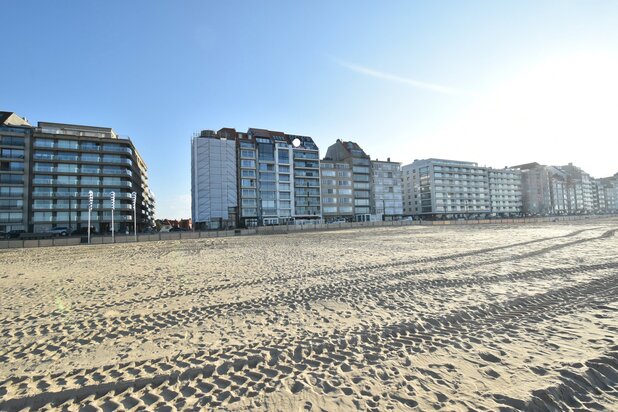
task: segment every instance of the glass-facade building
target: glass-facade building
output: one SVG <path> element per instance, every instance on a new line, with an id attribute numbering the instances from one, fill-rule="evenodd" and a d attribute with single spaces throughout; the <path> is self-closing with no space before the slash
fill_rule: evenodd
<path id="1" fill-rule="evenodd" d="M 318 221 L 322 218 L 320 198 L 319 149 L 309 136 L 290 135 L 280 132 L 263 129 L 251 128 L 244 134 L 228 127 L 215 132 L 209 132 L 205 140 L 222 139 L 224 134 L 226 140 L 234 141 L 234 149 L 231 145 L 225 149 L 225 160 L 221 151 L 207 159 L 206 152 L 193 154 L 192 163 L 194 170 L 200 170 L 208 163 L 213 164 L 213 157 L 219 156 L 217 170 L 225 170 L 221 179 L 228 181 L 224 195 L 215 188 L 221 186 L 214 177 L 210 178 L 215 186 L 209 187 L 198 182 L 206 180 L 196 172 L 192 173 L 192 204 L 218 204 L 223 195 L 228 209 L 227 226 L 250 227 L 266 225 L 294 224 L 309 221 Z M 230 192 L 230 179 L 235 179 L 237 189 L 235 198 Z M 204 220 L 194 207 L 193 220 L 198 223 Z M 232 149 L 236 157 L 231 160 Z M 231 222 L 233 210 L 235 221 Z M 216 228 L 211 225 L 205 228 Z"/>
<path id="2" fill-rule="evenodd" d="M 89 191 L 93 191 L 93 207 L 90 216 L 91 224 L 97 232 L 104 233 L 111 231 L 112 214 L 111 193 L 115 192 L 114 229 L 118 232 L 133 231 L 135 214 L 138 231 L 153 225 L 154 219 L 154 198 L 148 186 L 147 168 L 130 139 L 120 137 L 110 128 L 43 122 L 39 122 L 37 127 L 25 127 L 24 143 L 23 180 L 20 187 L 24 192 L 24 202 L 28 205 L 24 208 L 23 229 L 29 232 L 43 232 L 56 227 L 69 227 L 74 230 L 86 227 L 88 221 Z M 133 210 L 132 192 L 136 192 L 136 211 Z"/>

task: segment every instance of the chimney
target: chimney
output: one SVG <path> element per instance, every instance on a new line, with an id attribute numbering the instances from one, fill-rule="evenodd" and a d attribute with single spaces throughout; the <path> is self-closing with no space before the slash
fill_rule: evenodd
<path id="1" fill-rule="evenodd" d="M 387 160 L 387 162 L 390 162 L 390 157 L 388 157 Z"/>

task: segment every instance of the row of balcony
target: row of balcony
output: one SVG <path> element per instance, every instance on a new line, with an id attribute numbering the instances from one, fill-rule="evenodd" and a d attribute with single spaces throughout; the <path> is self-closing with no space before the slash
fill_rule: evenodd
<path id="1" fill-rule="evenodd" d="M 133 172 L 128 169 L 121 169 L 115 170 L 111 169 L 86 167 L 63 168 L 59 166 L 58 167 L 50 166 L 46 164 L 45 166 L 36 164 L 33 170 L 34 172 L 49 173 L 59 173 L 82 174 L 95 174 L 112 175 L 133 176 Z"/>
<path id="2" fill-rule="evenodd" d="M 105 156 L 100 156 L 89 154 L 82 154 L 82 155 L 67 153 L 51 154 L 47 153 L 35 152 L 33 156 L 35 160 L 48 161 L 76 162 L 103 163 L 133 165 L 133 161 L 130 159 Z"/>
<path id="3" fill-rule="evenodd" d="M 70 186 L 89 186 L 98 187 L 102 186 L 113 187 L 123 187 L 132 188 L 134 183 L 128 181 L 114 182 L 110 182 L 94 180 L 86 180 L 82 179 L 78 181 L 77 179 L 72 181 L 67 181 L 55 179 L 37 178 L 33 178 L 33 184 L 40 185 Z"/>
<path id="4" fill-rule="evenodd" d="M 81 221 L 83 222 L 88 220 L 88 213 L 83 213 L 79 214 L 75 213 L 69 218 L 65 218 L 63 217 L 59 218 L 52 216 L 33 216 L 32 221 L 36 223 L 67 223 L 70 221 Z M 111 222 L 112 217 L 111 214 L 104 214 L 101 216 L 92 211 L 90 219 L 92 221 L 98 221 Z M 133 215 L 126 215 L 114 214 L 114 222 L 122 222 L 133 221 Z"/>

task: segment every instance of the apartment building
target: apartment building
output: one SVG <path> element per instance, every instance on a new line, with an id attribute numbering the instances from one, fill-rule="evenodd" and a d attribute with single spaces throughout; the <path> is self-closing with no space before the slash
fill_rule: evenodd
<path id="1" fill-rule="evenodd" d="M 309 136 L 289 135 L 282 132 L 253 128 L 243 133 L 227 127 L 216 132 L 204 130 L 198 138 L 194 138 L 193 145 L 202 145 L 202 150 L 194 150 L 192 157 L 192 187 L 193 221 L 200 227 L 215 229 L 221 227 L 251 227 L 261 225 L 290 224 L 321 220 L 319 149 Z M 209 178 L 205 176 L 208 170 L 215 171 Z"/>
<path id="2" fill-rule="evenodd" d="M 402 178 L 401 163 L 393 162 L 388 157 L 387 161 L 383 161 L 375 160 L 371 161 L 371 191 L 372 195 L 371 202 L 371 206 L 372 214 L 376 215 L 382 220 L 388 220 L 399 219 L 403 214 L 403 195 Z"/>
<path id="3" fill-rule="evenodd" d="M 522 210 L 525 215 L 533 215 L 564 214 L 568 213 L 567 182 L 567 173 L 559 168 L 552 166 L 539 165 L 539 163 L 533 162 L 512 167 L 521 172 L 522 182 Z"/>
<path id="4" fill-rule="evenodd" d="M 605 202 L 601 211 L 614 213 L 618 211 L 618 172 L 615 176 L 598 179 L 599 183 L 599 190 L 603 190 L 603 198 Z"/>
<path id="5" fill-rule="evenodd" d="M 322 218 L 321 199 L 320 170 L 319 149 L 312 139 L 308 136 L 286 135 L 287 138 L 291 145 L 293 156 L 294 180 L 294 217 L 295 221 L 316 221 Z"/>
<path id="6" fill-rule="evenodd" d="M 4 142 L 6 136 L 11 137 L 13 143 L 23 141 L 23 157 L 22 166 L 13 165 L 14 160 L 7 161 L 9 175 L 18 175 L 16 168 L 23 168 L 23 178 L 3 178 L 14 182 L 9 185 L 8 194 L 13 195 L 23 191 L 22 220 L 17 224 L 17 216 L 9 215 L 9 220 L 2 221 L 5 215 L 0 215 L 0 225 L 6 229 L 21 225 L 23 229 L 32 232 L 40 232 L 59 226 L 67 226 L 73 229 L 79 229 L 88 225 L 88 196 L 91 189 L 94 196 L 91 224 L 99 232 L 111 231 L 112 214 L 111 193 L 115 192 L 114 229 L 120 232 L 133 231 L 135 214 L 138 230 L 152 226 L 154 219 L 154 197 L 149 189 L 146 165 L 129 138 L 120 136 L 111 128 L 44 122 L 38 122 L 37 127 L 32 127 L 25 122 L 18 125 L 14 124 L 15 115 L 4 112 L 0 115 L 5 118 L 1 128 Z M 133 210 L 132 192 L 136 192 L 136 211 Z"/>
<path id="7" fill-rule="evenodd" d="M 26 230 L 28 226 L 28 220 L 29 208 L 27 184 L 29 179 L 28 172 L 28 164 L 26 159 L 30 157 L 28 141 L 30 133 L 32 127 L 26 120 L 13 113 L 7 112 L 0 112 L 0 231 L 5 232 L 12 230 Z"/>
<path id="8" fill-rule="evenodd" d="M 353 220 L 354 214 L 354 200 L 353 187 L 352 168 L 350 164 L 346 162 L 339 162 L 325 159 L 320 162 L 321 183 L 322 207 L 323 218 L 329 221 L 344 219 L 348 221 Z"/>
<path id="9" fill-rule="evenodd" d="M 580 168 L 570 163 L 568 165 L 558 166 L 559 169 L 566 173 L 567 179 L 567 209 L 568 213 L 573 214 L 589 213 L 593 211 L 593 200 L 591 176 Z"/>
<path id="10" fill-rule="evenodd" d="M 521 171 L 507 168 L 501 169 L 497 169 L 487 168 L 489 187 L 490 205 L 491 213 L 500 216 L 516 216 L 520 214 L 522 210 L 522 196 L 521 185 L 522 180 Z"/>
<path id="11" fill-rule="evenodd" d="M 328 149 L 324 160 L 348 164 L 352 170 L 353 194 L 354 201 L 353 208 L 354 221 L 369 221 L 371 218 L 371 175 L 372 175 L 370 158 L 357 143 L 338 139 L 335 144 L 331 145 Z"/>
<path id="12" fill-rule="evenodd" d="M 236 224 L 238 211 L 238 184 L 236 175 L 237 165 L 237 136 L 235 130 L 223 129 L 216 133 L 210 130 L 205 130 L 192 138 L 191 172 L 192 178 L 192 218 L 196 228 L 203 229 L 221 229 L 234 228 Z"/>
<path id="13" fill-rule="evenodd" d="M 491 213 L 489 186 L 486 168 L 479 167 L 476 163 L 432 158 L 433 159 L 416 160 L 412 163 L 403 167 L 404 214 L 437 217 L 461 217 L 473 214 L 478 215 L 487 215 Z"/>
<path id="14" fill-rule="evenodd" d="M 521 174 L 517 171 L 510 169 L 494 169 L 480 166 L 476 163 L 470 162 L 431 158 L 433 159 L 416 160 L 411 164 L 403 166 L 403 190 L 404 214 L 424 216 L 433 218 L 440 217 L 450 218 L 499 216 L 504 217 L 516 216 L 520 214 L 522 205 L 521 180 Z"/>

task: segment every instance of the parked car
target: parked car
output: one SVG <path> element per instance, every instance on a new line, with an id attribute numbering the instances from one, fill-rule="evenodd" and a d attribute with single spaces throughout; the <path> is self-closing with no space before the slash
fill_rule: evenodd
<path id="1" fill-rule="evenodd" d="M 6 232 L 4 236 L 5 239 L 12 239 L 19 238 L 22 233 L 25 233 L 25 230 L 11 230 L 7 232 Z"/>
<path id="2" fill-rule="evenodd" d="M 69 227 L 56 227 L 51 229 L 50 229 L 49 233 L 56 235 L 63 236 L 67 236 L 71 234 L 71 231 Z"/>
<path id="3" fill-rule="evenodd" d="M 328 223 L 331 224 L 346 223 L 348 222 L 344 219 L 338 219 L 334 220 Z"/>

